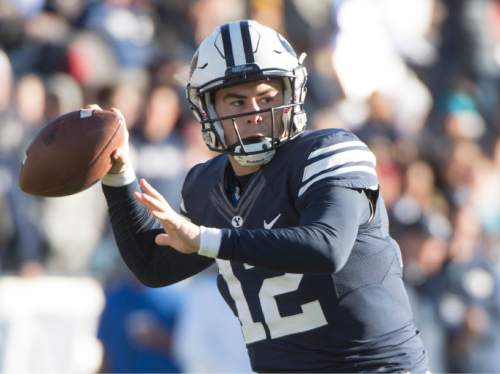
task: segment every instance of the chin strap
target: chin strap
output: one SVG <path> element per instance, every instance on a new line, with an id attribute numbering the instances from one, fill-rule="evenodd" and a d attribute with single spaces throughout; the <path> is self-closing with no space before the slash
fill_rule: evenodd
<path id="1" fill-rule="evenodd" d="M 275 150 L 271 150 L 269 151 L 252 155 L 237 155 L 239 156 L 234 155 L 235 160 L 242 166 L 246 167 L 247 166 L 259 166 L 267 164 L 273 157 L 275 153 Z"/>
<path id="2" fill-rule="evenodd" d="M 233 158 L 242 166 L 258 166 L 267 164 L 273 157 L 275 153 L 275 149 L 272 149 L 272 140 L 268 137 L 257 142 L 241 145 L 237 145 L 234 149 Z M 260 153 L 248 154 L 246 153 L 252 153 L 254 152 L 258 152 Z"/>

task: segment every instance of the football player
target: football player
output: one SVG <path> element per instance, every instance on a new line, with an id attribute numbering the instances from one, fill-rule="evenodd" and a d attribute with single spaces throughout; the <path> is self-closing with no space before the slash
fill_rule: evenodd
<path id="1" fill-rule="evenodd" d="M 131 271 L 145 284 L 152 287 L 164 286 L 186 279 L 216 262 L 219 270 L 218 285 L 220 292 L 240 322 L 253 369 L 258 372 L 426 372 L 426 355 L 413 319 L 403 284 L 400 249 L 388 232 L 387 214 L 379 192 L 375 157 L 365 144 L 350 132 L 338 129 L 305 131 L 306 115 L 304 108 L 307 75 L 302 56 L 298 57 L 288 42 L 277 32 L 254 21 L 244 20 L 221 25 L 201 43 L 193 58 L 186 93 L 192 110 L 201 123 L 203 137 L 208 147 L 222 154 L 191 169 L 185 180 L 180 215 L 145 179 L 138 182 L 128 160 L 127 142 L 113 155 L 113 168 L 102 182 L 114 232 L 120 252 Z"/>

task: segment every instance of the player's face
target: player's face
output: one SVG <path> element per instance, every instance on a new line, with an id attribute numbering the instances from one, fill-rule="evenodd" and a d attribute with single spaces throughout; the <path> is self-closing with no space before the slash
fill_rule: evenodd
<path id="1" fill-rule="evenodd" d="M 276 80 L 266 80 L 246 83 L 220 89 L 215 93 L 215 107 L 219 117 L 238 115 L 242 113 L 266 110 L 283 104 L 283 93 L 281 81 Z M 222 121 L 226 138 L 227 145 L 232 145 L 237 144 L 238 140 L 235 128 L 236 127 L 242 140 L 266 137 L 272 137 L 273 133 L 272 126 L 272 114 L 270 110 L 265 112 L 243 116 L 232 119 L 227 119 Z M 275 111 L 274 136 L 278 137 L 282 135 L 284 131 L 282 120 L 282 110 Z"/>

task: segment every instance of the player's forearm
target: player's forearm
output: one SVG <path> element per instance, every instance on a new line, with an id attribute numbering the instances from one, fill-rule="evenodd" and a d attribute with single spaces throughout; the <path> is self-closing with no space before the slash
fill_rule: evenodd
<path id="1" fill-rule="evenodd" d="M 103 189 L 108 205 L 110 219 L 116 243 L 122 257 L 129 268 L 144 284 L 149 285 L 154 282 L 150 278 L 153 272 L 149 269 L 155 265 L 155 252 L 150 250 L 154 245 L 154 233 L 158 227 L 149 213 L 135 202 L 132 196 L 133 192 L 138 188 L 135 183 L 124 187 L 111 187 L 103 185 Z"/>
<path id="2" fill-rule="evenodd" d="M 360 224 L 366 222 L 369 216 L 369 204 L 363 192 L 341 188 L 334 191 L 318 191 L 316 196 L 304 209 L 301 214 L 301 224 L 295 227 L 272 229 L 273 230 L 257 229 L 253 230 L 235 229 L 222 230 L 222 238 L 217 257 L 243 262 L 252 265 L 265 267 L 270 269 L 293 273 L 324 272 L 331 273 L 340 270 L 348 260 L 356 238 Z"/>
<path id="3" fill-rule="evenodd" d="M 325 272 L 330 273 L 335 272 L 342 268 L 345 263 L 354 244 L 354 238 L 350 235 L 339 235 L 330 227 L 321 227 L 321 225 L 311 225 L 281 229 L 266 230 L 262 229 L 252 230 L 224 230 L 222 242 L 218 258 L 235 260 L 254 265 L 291 273 Z"/>
<path id="4" fill-rule="evenodd" d="M 139 190 L 137 182 L 121 187 L 112 187 L 103 185 L 103 190 L 108 204 L 110 217 L 115 239 L 122 257 L 129 268 L 141 282 L 150 287 L 159 287 L 174 283 L 187 278 L 201 271 L 212 263 L 211 259 L 195 255 L 184 255 L 168 247 L 158 246 L 155 242 L 155 237 L 163 231 L 157 221 L 150 215 L 149 211 L 133 198 L 133 192 Z"/>

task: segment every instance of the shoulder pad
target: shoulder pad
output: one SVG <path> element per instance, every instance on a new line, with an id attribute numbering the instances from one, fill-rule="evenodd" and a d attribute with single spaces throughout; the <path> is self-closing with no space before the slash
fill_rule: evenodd
<path id="1" fill-rule="evenodd" d="M 203 163 L 197 164 L 191 168 L 185 178 L 182 190 L 181 213 L 187 216 L 192 210 L 186 203 L 196 201 L 200 195 L 200 189 L 206 190 L 210 190 L 213 185 L 218 182 L 217 175 L 224 169 L 224 165 L 226 161 L 225 155 L 220 155 Z"/>
<path id="2" fill-rule="evenodd" d="M 340 129 L 327 129 L 312 132 L 304 135 L 301 140 L 309 146 L 304 148 L 304 156 L 300 185 L 298 192 L 298 198 L 314 187 L 327 183 L 331 186 L 338 186 L 351 188 L 378 189 L 378 180 L 376 172 L 376 160 L 374 155 L 365 144 L 351 132 Z"/>

